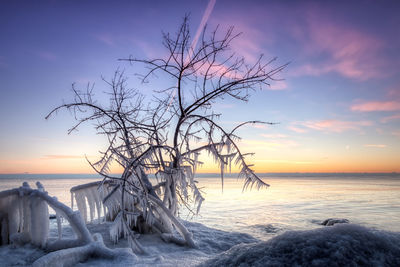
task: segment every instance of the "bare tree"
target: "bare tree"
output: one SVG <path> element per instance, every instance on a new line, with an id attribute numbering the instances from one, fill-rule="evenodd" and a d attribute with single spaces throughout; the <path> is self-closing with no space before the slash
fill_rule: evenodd
<path id="1" fill-rule="evenodd" d="M 108 148 L 103 152 L 100 160 L 89 165 L 105 179 L 100 184 L 101 195 L 109 217 L 114 223 L 111 232 L 117 238 L 122 234 L 129 239 L 134 251 L 139 252 L 144 251 L 136 240 L 136 232 L 158 231 L 164 240 L 195 247 L 192 235 L 177 218 L 178 205 L 182 205 L 197 214 L 204 199 L 194 179 L 196 169 L 201 163 L 198 159 L 199 154 L 204 151 L 208 152 L 220 166 L 223 187 L 224 172 L 230 170 L 232 163 L 240 168 L 239 176 L 244 178 L 244 189 L 254 185 L 258 188 L 270 186 L 258 177 L 246 161 L 248 154 L 242 153 L 237 143 L 240 138 L 236 134 L 237 129 L 247 124 L 264 123 L 259 121 L 248 121 L 240 124 L 230 131 L 217 122 L 220 115 L 213 112 L 213 106 L 218 99 L 231 98 L 247 102 L 252 91 L 266 87 L 285 66 L 271 67 L 274 59 L 264 63 L 262 55 L 253 64 L 246 64 L 244 58 L 238 57 L 230 49 L 231 42 L 239 36 L 230 27 L 221 37 L 218 28 L 210 33 L 204 27 L 197 48 L 193 44 L 189 29 L 188 18 L 185 17 L 176 35 L 163 34 L 163 44 L 167 50 L 167 56 L 150 60 L 131 57 L 120 60 L 129 62 L 133 65 L 142 64 L 148 69 L 141 77 L 143 83 L 156 75 L 165 80 L 165 88 L 157 89 L 154 99 L 146 104 L 145 99 L 138 91 L 129 89 L 124 74 L 118 70 L 110 81 L 105 80 L 111 88 L 110 97 L 110 105 L 106 107 L 99 104 L 94 100 L 93 88 L 88 86 L 85 91 L 80 91 L 73 87 L 74 101 L 58 106 L 49 113 L 46 119 L 63 108 L 73 112 L 77 122 L 68 132 L 75 131 L 82 123 L 94 122 L 96 131 L 108 139 Z M 109 167 L 112 162 L 117 162 L 124 170 L 121 176 L 110 175 Z M 150 180 L 148 176 L 150 172 L 156 173 L 156 182 Z M 174 235 L 176 231 L 181 234 L 181 238 Z M 83 192 L 77 200 L 82 202 Z M 87 199 L 91 198 L 86 191 Z"/>

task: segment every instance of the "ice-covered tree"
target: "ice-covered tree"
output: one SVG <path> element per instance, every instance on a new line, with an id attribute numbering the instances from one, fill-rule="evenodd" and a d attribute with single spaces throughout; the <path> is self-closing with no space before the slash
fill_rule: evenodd
<path id="1" fill-rule="evenodd" d="M 96 102 L 92 87 L 88 86 L 83 92 L 73 87 L 74 98 L 72 102 L 60 105 L 51 111 L 46 118 L 63 109 L 71 110 L 78 122 L 70 128 L 69 133 L 74 131 L 83 123 L 94 122 L 97 133 L 104 135 L 108 141 L 108 145 L 97 162 L 89 162 L 93 169 L 105 179 L 99 184 L 99 190 L 108 218 L 114 222 L 110 231 L 116 240 L 122 235 L 128 238 L 134 251 L 144 252 L 136 238 L 138 232 L 158 232 L 164 240 L 195 247 L 192 236 L 177 218 L 178 205 L 184 206 L 194 213 L 198 212 L 204 199 L 194 179 L 196 170 L 201 163 L 198 159 L 200 153 L 205 152 L 212 156 L 221 169 L 222 187 L 224 172 L 230 169 L 232 164 L 239 168 L 239 176 L 244 178 L 244 189 L 254 187 L 269 187 L 256 174 L 246 160 L 248 155 L 241 152 L 237 142 L 240 138 L 236 135 L 237 129 L 247 124 L 264 123 L 259 121 L 246 121 L 228 130 L 219 123 L 219 114 L 215 113 L 213 107 L 217 101 L 226 98 L 231 98 L 241 101 L 247 101 L 252 91 L 266 87 L 285 66 L 272 67 L 274 60 L 264 62 L 263 55 L 249 65 L 244 58 L 237 56 L 230 48 L 231 42 L 241 35 L 234 33 L 233 27 L 222 33 L 216 29 L 210 33 L 205 27 L 200 35 L 193 38 L 190 34 L 188 19 L 186 16 L 176 34 L 163 34 L 163 44 L 167 52 L 164 57 L 149 59 L 140 59 L 132 57 L 120 60 L 129 62 L 135 67 L 142 65 L 146 71 L 140 75 L 143 83 L 156 79 L 162 79 L 164 87 L 156 89 L 154 98 L 149 101 L 136 90 L 128 89 L 127 79 L 121 71 L 117 71 L 111 80 L 105 80 L 110 88 L 109 105 L 102 105 Z M 93 200 L 92 185 L 74 190 L 79 205 L 83 206 L 85 197 Z M 113 161 L 123 167 L 123 175 L 112 175 L 109 168 Z M 150 180 L 148 176 L 150 172 L 156 173 L 156 182 Z"/>

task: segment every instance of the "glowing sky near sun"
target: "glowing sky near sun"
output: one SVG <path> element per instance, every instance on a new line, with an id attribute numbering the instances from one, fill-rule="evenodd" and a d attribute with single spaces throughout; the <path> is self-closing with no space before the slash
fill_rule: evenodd
<path id="1" fill-rule="evenodd" d="M 165 53 L 161 44 L 161 31 L 175 33 L 184 15 L 189 13 L 193 37 L 198 28 L 206 22 L 211 29 L 219 25 L 222 30 L 232 25 L 243 34 L 232 43 L 232 49 L 251 63 L 262 53 L 267 58 L 278 57 L 276 65 L 291 62 L 279 76 L 285 80 L 273 83 L 269 89 L 255 92 L 248 103 L 240 103 L 227 99 L 216 104 L 216 111 L 223 113 L 221 123 L 228 128 L 239 122 L 253 119 L 280 123 L 272 126 L 249 127 L 239 132 L 243 138 L 240 143 L 244 151 L 257 153 L 251 158 L 256 170 L 263 172 L 400 172 L 400 2 L 394 1 L 147 1 L 0 1 L 0 109 L 1 122 L 0 139 L 0 173 L 92 173 L 84 157 L 94 159 L 105 145 L 105 139 L 94 135 L 90 125 L 68 136 L 66 131 L 73 122 L 73 117 L 64 112 L 47 122 L 43 117 L 55 106 L 71 99 L 70 87 L 73 82 L 82 88 L 89 82 L 95 82 L 97 91 L 102 92 L 106 88 L 100 76 L 110 77 L 116 68 L 125 69 L 133 87 L 141 89 L 146 95 L 154 84 L 142 88 L 134 74 L 141 70 L 116 59 L 132 56 L 140 58 L 152 58 Z M 204 155 L 203 172 L 216 172 L 216 166 Z"/>

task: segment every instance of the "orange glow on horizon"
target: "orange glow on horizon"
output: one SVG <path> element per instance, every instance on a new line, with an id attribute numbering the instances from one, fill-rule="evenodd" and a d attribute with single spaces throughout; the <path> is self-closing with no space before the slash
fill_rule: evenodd
<path id="1" fill-rule="evenodd" d="M 358 172 L 362 173 L 369 172 L 400 172 L 400 166 L 394 158 L 382 158 L 379 160 L 374 157 L 363 159 L 355 157 L 343 158 L 337 157 L 332 159 L 317 161 L 309 161 L 258 159 L 250 160 L 249 163 L 254 165 L 252 168 L 259 173 L 279 172 L 290 173 L 302 172 L 311 173 L 334 172 L 332 173 L 351 172 Z M 38 174 L 96 174 L 84 158 L 80 157 L 66 159 L 62 158 L 43 158 L 27 160 L 0 160 L 0 174 L 19 174 L 23 173 Z M 197 173 L 220 173 L 220 169 L 216 163 L 206 155 L 202 155 L 199 160 L 204 163 L 198 168 Z M 113 173 L 122 173 L 122 168 L 114 164 L 111 169 Z M 236 173 L 240 171 L 237 166 L 232 165 L 232 173 Z M 224 171 L 227 173 L 230 171 Z"/>

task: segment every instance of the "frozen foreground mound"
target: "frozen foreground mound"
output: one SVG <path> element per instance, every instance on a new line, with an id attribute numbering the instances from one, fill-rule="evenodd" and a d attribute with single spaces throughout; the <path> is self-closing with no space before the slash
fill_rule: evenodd
<path id="1" fill-rule="evenodd" d="M 400 234 L 369 229 L 358 225 L 346 224 L 338 224 L 331 227 L 317 229 L 306 231 L 290 231 L 264 242 L 249 244 L 239 244 L 224 252 L 202 263 L 198 266 L 400 266 Z"/>

